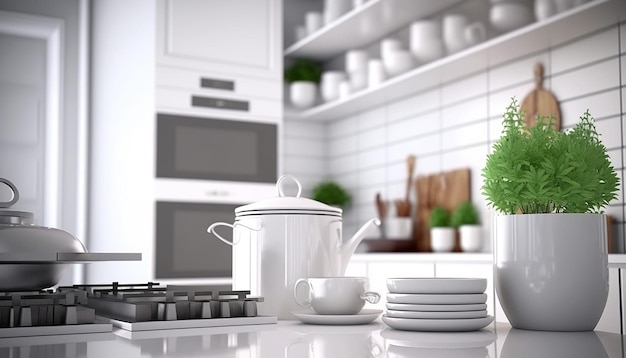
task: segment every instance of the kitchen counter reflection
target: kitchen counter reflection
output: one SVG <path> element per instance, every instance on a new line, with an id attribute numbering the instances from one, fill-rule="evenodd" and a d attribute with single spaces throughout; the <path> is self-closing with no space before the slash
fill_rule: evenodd
<path id="1" fill-rule="evenodd" d="M 597 331 L 591 332 L 539 332 L 511 329 L 508 325 L 496 324 L 479 331 L 459 333 L 411 332 L 392 330 L 379 320 L 371 324 L 356 326 L 322 326 L 306 325 L 296 321 L 280 321 L 275 325 L 268 325 L 131 332 L 116 329 L 113 333 L 0 339 L 0 357 L 38 358 L 75 357 L 129 357 L 198 357 L 249 358 L 280 357 L 285 358 L 318 357 L 392 358 L 426 356 L 435 358 L 476 357 L 498 357 L 502 358 L 535 357 L 625 357 L 624 348 L 626 336 Z"/>

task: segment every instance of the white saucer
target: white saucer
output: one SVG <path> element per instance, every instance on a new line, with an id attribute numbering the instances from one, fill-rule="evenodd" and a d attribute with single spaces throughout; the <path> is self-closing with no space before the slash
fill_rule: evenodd
<path id="1" fill-rule="evenodd" d="M 370 323 L 380 316 L 383 310 L 368 309 L 364 309 L 355 315 L 321 315 L 309 310 L 293 312 L 295 317 L 304 323 L 320 325 L 357 325 Z"/>
<path id="2" fill-rule="evenodd" d="M 494 342 L 496 338 L 496 334 L 489 330 L 479 330 L 467 332 L 421 332 L 397 330 L 390 328 L 385 328 L 380 333 L 386 344 L 392 344 L 396 346 L 414 347 L 421 348 L 447 348 L 451 349 L 485 347 Z"/>
<path id="3" fill-rule="evenodd" d="M 383 315 L 382 318 L 383 322 L 395 329 L 413 331 L 424 331 L 435 332 L 440 331 L 453 332 L 472 331 L 481 329 L 490 324 L 493 320 L 493 316 L 489 316 L 481 318 L 463 319 L 414 319 L 396 318 Z"/>
<path id="4" fill-rule="evenodd" d="M 389 317 L 399 318 L 426 319 L 457 319 L 478 318 L 482 318 L 487 316 L 487 310 L 467 311 L 449 311 L 445 312 L 433 311 L 407 311 L 391 310 L 387 310 L 386 313 Z"/>
<path id="5" fill-rule="evenodd" d="M 463 294 L 474 293 L 482 293 L 486 290 L 487 280 L 483 278 L 390 278 L 386 280 L 389 292 L 394 293 L 444 294 L 459 293 Z"/>
<path id="6" fill-rule="evenodd" d="M 395 303 L 418 304 L 468 304 L 485 303 L 487 299 L 487 295 L 484 293 L 470 294 L 416 294 L 394 293 L 389 293 L 385 296 L 387 297 L 387 302 Z"/>
<path id="7" fill-rule="evenodd" d="M 435 304 L 414 304 L 392 303 L 387 303 L 386 308 L 391 310 L 410 311 L 430 311 L 428 312 L 437 311 L 441 312 L 460 311 L 472 311 L 483 310 L 487 309 L 486 303 L 476 304 L 458 304 L 460 305 L 448 304 L 443 305 Z"/>

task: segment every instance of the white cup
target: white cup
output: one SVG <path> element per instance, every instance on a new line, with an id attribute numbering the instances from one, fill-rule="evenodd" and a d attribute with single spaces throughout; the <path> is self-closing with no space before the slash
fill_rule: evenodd
<path id="1" fill-rule="evenodd" d="M 319 12 L 307 12 L 305 16 L 305 26 L 307 35 L 310 35 L 323 27 L 323 18 L 321 13 Z"/>
<path id="2" fill-rule="evenodd" d="M 368 55 L 366 51 L 360 50 L 351 50 L 346 52 L 345 59 L 345 70 L 349 73 L 367 68 Z"/>
<path id="3" fill-rule="evenodd" d="M 383 60 L 384 67 L 386 74 L 392 77 L 398 75 L 407 71 L 411 69 L 414 65 L 413 57 L 412 53 L 406 50 L 397 50 L 395 51 L 390 51 Z"/>
<path id="4" fill-rule="evenodd" d="M 352 92 L 351 84 L 349 80 L 343 80 L 339 85 L 339 98 L 344 98 L 349 96 Z"/>
<path id="5" fill-rule="evenodd" d="M 362 69 L 355 71 L 349 73 L 349 77 L 352 91 L 357 91 L 366 88 L 368 84 L 368 71 L 367 66 Z"/>
<path id="6" fill-rule="evenodd" d="M 380 59 L 372 59 L 368 61 L 368 86 L 371 87 L 377 86 L 386 80 L 386 75 L 383 63 Z"/>
<path id="7" fill-rule="evenodd" d="M 442 21 L 443 37 L 446 48 L 449 54 L 457 52 L 467 47 L 464 33 L 465 29 L 469 23 L 467 16 L 460 14 L 448 14 L 444 16 Z"/>
<path id="8" fill-rule="evenodd" d="M 297 304 L 304 307 L 311 308 L 318 314 L 327 315 L 347 315 L 356 314 L 361 311 L 366 301 L 370 303 L 376 303 L 380 300 L 380 296 L 377 292 L 368 291 L 369 281 L 367 277 L 320 277 L 316 278 L 302 278 L 297 280 L 294 286 L 294 297 Z M 297 288 L 302 285 L 306 287 L 307 297 L 303 299 Z"/>
<path id="9" fill-rule="evenodd" d="M 382 60 L 385 61 L 386 57 L 391 53 L 397 51 L 402 50 L 402 44 L 400 40 L 399 39 L 391 38 L 386 38 L 381 41 L 380 46 L 380 55 Z"/>
<path id="10" fill-rule="evenodd" d="M 389 217 L 384 220 L 383 227 L 384 233 L 386 239 L 403 240 L 407 240 L 412 239 L 412 226 L 413 220 L 409 217 Z"/>
<path id="11" fill-rule="evenodd" d="M 341 82 L 346 81 L 347 77 L 346 73 L 341 71 L 325 71 L 322 75 L 320 87 L 321 92 L 321 96 L 324 101 L 332 101 L 338 99 L 340 96 L 339 87 Z"/>
<path id="12" fill-rule="evenodd" d="M 328 24 L 334 21 L 346 13 L 350 11 L 353 5 L 352 0 L 324 0 L 324 23 Z"/>
<path id="13" fill-rule="evenodd" d="M 435 60 L 444 56 L 445 50 L 443 43 L 441 25 L 439 21 L 435 20 L 421 20 L 412 23 L 410 27 L 410 43 L 409 48 L 419 63 L 426 63 Z"/>
<path id="14" fill-rule="evenodd" d="M 482 22 L 475 22 L 470 24 L 465 28 L 464 33 L 465 40 L 468 46 L 473 46 L 482 42 L 486 40 L 486 28 Z"/>

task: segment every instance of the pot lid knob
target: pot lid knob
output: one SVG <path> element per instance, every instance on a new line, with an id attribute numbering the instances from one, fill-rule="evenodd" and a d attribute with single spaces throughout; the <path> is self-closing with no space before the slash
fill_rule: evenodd
<path id="1" fill-rule="evenodd" d="M 17 188 L 12 182 L 7 179 L 3 178 L 0 178 L 0 183 L 4 183 L 7 187 L 8 186 L 12 193 L 12 197 L 11 200 L 4 202 L 6 201 L 0 201 L 0 208 L 9 208 L 19 200 L 19 192 Z"/>
<path id="2" fill-rule="evenodd" d="M 296 196 L 298 198 L 300 197 L 302 192 L 302 188 L 301 184 L 294 176 L 287 174 L 281 176 L 278 180 L 276 184 L 277 196 L 279 197 L 283 197 L 285 196 L 282 189 L 283 182 L 287 179 L 291 179 L 297 186 L 298 190 Z"/>

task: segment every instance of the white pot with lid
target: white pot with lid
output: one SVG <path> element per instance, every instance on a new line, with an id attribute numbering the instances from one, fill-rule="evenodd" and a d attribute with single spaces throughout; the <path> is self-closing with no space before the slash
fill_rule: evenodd
<path id="1" fill-rule="evenodd" d="M 342 209 L 330 206 L 314 200 L 301 197 L 302 187 L 296 178 L 285 174 L 276 182 L 277 197 L 235 208 L 235 220 L 234 224 L 219 222 L 213 224 L 206 230 L 233 247 L 232 256 L 233 290 L 250 290 L 252 295 L 264 297 L 264 302 L 259 305 L 259 314 L 264 315 L 274 315 L 281 319 L 293 319 L 292 312 L 300 309 L 293 296 L 293 287 L 299 278 L 334 276 L 343 276 L 349 260 L 371 225 L 379 224 L 378 219 L 371 219 L 350 239 L 344 242 L 342 238 Z M 298 194 L 294 197 L 285 196 L 281 186 L 286 179 L 291 179 L 298 187 Z M 215 230 L 220 226 L 227 226 L 233 228 L 233 243 L 225 239 Z"/>

